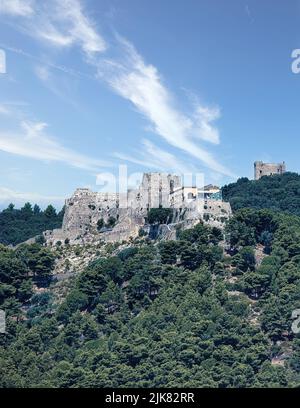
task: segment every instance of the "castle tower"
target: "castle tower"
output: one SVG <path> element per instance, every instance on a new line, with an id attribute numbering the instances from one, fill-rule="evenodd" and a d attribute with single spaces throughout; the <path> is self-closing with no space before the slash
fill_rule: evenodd
<path id="1" fill-rule="evenodd" d="M 142 200 L 144 208 L 151 208 L 166 207 L 164 208 L 170 207 L 170 194 L 176 189 L 182 185 L 180 176 L 164 173 L 145 173 L 143 177 L 142 183 L 139 190 Z"/>
<path id="2" fill-rule="evenodd" d="M 261 161 L 256 161 L 254 164 L 254 176 L 255 180 L 259 180 L 260 178 L 264 176 L 268 176 L 278 174 L 282 174 L 286 172 L 286 167 L 285 162 L 279 163 L 265 163 Z"/>

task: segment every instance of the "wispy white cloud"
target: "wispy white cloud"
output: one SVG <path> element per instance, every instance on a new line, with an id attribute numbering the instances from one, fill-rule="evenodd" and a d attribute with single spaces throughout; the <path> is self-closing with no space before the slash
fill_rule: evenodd
<path id="1" fill-rule="evenodd" d="M 82 108 L 78 102 L 78 98 L 74 97 L 74 93 L 76 89 L 76 85 L 75 78 L 70 79 L 63 75 L 57 75 L 57 71 L 55 71 L 51 65 L 40 64 L 34 67 L 34 71 L 38 78 L 43 84 L 47 89 L 60 98 L 65 102 L 75 107 L 78 111 L 82 113 Z"/>
<path id="2" fill-rule="evenodd" d="M 218 107 L 210 108 L 206 106 L 202 105 L 198 102 L 199 103 L 195 104 L 193 116 L 194 126 L 193 136 L 195 136 L 195 138 L 199 138 L 205 141 L 215 144 L 220 144 L 219 130 L 213 125 L 215 120 L 219 119 L 220 115 L 220 111 Z"/>
<path id="3" fill-rule="evenodd" d="M 33 61 L 34 65 L 34 70 L 41 80 L 42 79 L 42 75 L 41 71 L 39 76 L 36 68 L 38 67 L 42 70 L 44 70 L 44 78 L 45 80 L 46 70 L 49 74 L 51 70 L 76 78 L 87 79 L 95 81 L 95 76 L 88 74 L 87 73 L 70 68 L 63 65 L 57 64 L 47 58 L 43 57 L 39 57 L 30 53 L 19 48 L 12 47 L 6 44 L 0 43 L 0 47 L 7 51 L 9 51 Z M 22 102 L 22 105 L 27 104 L 26 102 Z"/>
<path id="4" fill-rule="evenodd" d="M 182 174 L 193 172 L 196 170 L 193 166 L 185 164 L 171 153 L 166 151 L 155 145 L 150 141 L 146 139 L 142 141 L 142 148 L 137 151 L 134 151 L 133 155 L 118 152 L 114 153 L 114 157 L 118 158 L 122 160 L 140 165 L 144 167 L 162 171 L 171 172 Z"/>
<path id="5" fill-rule="evenodd" d="M 45 65 L 39 65 L 35 67 L 35 72 L 39 79 L 43 81 L 48 81 L 50 77 L 49 67 Z"/>
<path id="6" fill-rule="evenodd" d="M 245 7 L 245 11 L 250 21 L 250 23 L 253 23 L 254 21 L 254 19 L 251 12 L 250 8 L 248 4 L 246 4 Z"/>
<path id="7" fill-rule="evenodd" d="M 167 88 L 164 84 L 156 68 L 151 65 L 147 65 L 131 44 L 125 40 L 119 38 L 119 42 L 122 48 L 122 57 L 118 60 L 107 59 L 98 61 L 98 74 L 99 78 L 107 82 L 112 89 L 124 98 L 130 101 L 141 114 L 152 124 L 154 132 L 160 136 L 171 145 L 181 150 L 199 160 L 208 167 L 217 172 L 227 175 L 232 176 L 232 172 L 217 161 L 209 151 L 199 145 L 199 139 L 215 144 L 219 143 L 219 134 L 217 128 L 213 126 L 213 121 L 219 117 L 219 109 L 197 104 L 191 115 L 184 114 L 180 109 L 175 106 L 175 102 Z"/>
<path id="8" fill-rule="evenodd" d="M 33 6 L 34 4 L 33 0 L 1 0 L 0 3 L 0 13 L 17 16 L 27 17 L 32 15 L 34 12 Z"/>
<path id="9" fill-rule="evenodd" d="M 97 69 L 97 78 L 105 82 L 115 92 L 125 99 L 131 102 L 138 112 L 142 114 L 151 125 L 151 131 L 163 138 L 165 142 L 191 156 L 212 171 L 225 175 L 234 177 L 233 173 L 219 162 L 204 144 L 210 143 L 216 145 L 220 143 L 219 131 L 214 122 L 220 117 L 220 111 L 218 107 L 209 107 L 195 100 L 188 114 L 186 109 L 182 109 L 165 84 L 156 67 L 146 63 L 131 43 L 116 35 L 116 45 L 111 47 L 116 56 L 103 58 L 103 52 L 107 50 L 108 44 L 97 31 L 93 22 L 87 15 L 80 0 L 52 0 L 51 7 L 42 7 L 40 2 L 29 24 L 27 19 L 25 25 L 35 36 L 59 47 L 74 45 L 79 46 L 86 56 L 86 61 Z M 46 70 L 39 75 L 46 75 Z"/>
<path id="10" fill-rule="evenodd" d="M 108 46 L 103 38 L 94 27 L 94 23 L 86 14 L 80 1 L 78 0 L 53 0 L 45 2 L 41 1 L 33 3 L 31 0 L 1 0 L 0 13 L 13 15 L 27 17 L 23 22 L 18 22 L 21 28 L 36 39 L 45 41 L 57 47 L 64 47 L 74 45 L 79 45 L 87 55 L 105 51 Z"/>
<path id="11" fill-rule="evenodd" d="M 37 193 L 16 191 L 5 187 L 0 187 L 0 204 L 2 205 L 5 203 L 13 202 L 19 204 L 26 202 L 39 203 L 45 203 L 49 204 L 51 202 L 59 203 L 63 203 L 65 197 L 61 196 L 42 195 Z"/>
<path id="12" fill-rule="evenodd" d="M 46 40 L 56 46 L 63 47 L 69 46 L 73 43 L 73 39 L 71 35 L 65 34 L 57 29 L 53 24 L 48 21 L 47 21 L 42 25 L 37 27 L 35 33 L 39 38 L 39 39 L 43 39 Z"/>
<path id="13" fill-rule="evenodd" d="M 100 169 L 104 166 L 109 166 L 110 163 L 103 161 L 97 160 L 76 152 L 71 149 L 67 148 L 62 145 L 54 138 L 46 133 L 47 124 L 40 122 L 35 123 L 23 121 L 21 124 L 20 128 L 17 132 L 5 131 L 0 131 L 0 150 L 8 153 L 44 161 L 49 161 L 60 162 L 75 167 L 92 171 L 96 171 Z"/>
<path id="14" fill-rule="evenodd" d="M 58 0 L 59 8 L 59 18 L 61 15 L 61 9 L 62 11 L 62 17 L 63 21 L 69 24 L 68 32 L 73 42 L 79 42 L 86 53 L 90 53 L 101 52 L 105 51 L 107 47 L 105 40 L 99 35 L 94 27 L 94 23 L 84 14 L 82 6 L 79 0 Z"/>

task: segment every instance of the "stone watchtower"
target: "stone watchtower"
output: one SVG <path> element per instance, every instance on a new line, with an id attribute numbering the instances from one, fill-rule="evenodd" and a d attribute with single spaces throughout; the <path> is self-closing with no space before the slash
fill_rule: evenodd
<path id="1" fill-rule="evenodd" d="M 286 172 L 286 167 L 285 162 L 279 163 L 265 163 L 261 161 L 256 161 L 254 164 L 254 176 L 255 180 L 259 180 L 260 178 L 264 176 L 268 176 L 276 174 L 282 174 Z"/>

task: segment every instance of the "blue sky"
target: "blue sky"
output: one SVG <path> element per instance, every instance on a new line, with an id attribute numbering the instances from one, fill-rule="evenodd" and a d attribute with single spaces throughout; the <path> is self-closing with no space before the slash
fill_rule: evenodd
<path id="1" fill-rule="evenodd" d="M 43 206 L 50 202 L 58 206 L 78 187 L 88 186 L 98 191 L 97 174 L 105 172 L 117 174 L 118 164 L 127 164 L 129 173 L 140 171 L 203 172 L 207 183 L 212 182 L 222 185 L 242 176 L 252 177 L 254 160 L 286 161 L 288 170 L 299 172 L 300 128 L 299 102 L 300 76 L 291 72 L 292 51 L 300 47 L 300 1 L 294 0 L 288 2 L 248 0 L 104 0 L 0 0 L 0 48 L 6 52 L 6 74 L 0 74 L 0 207 L 12 201 L 20 205 L 26 201 L 37 202 Z"/>

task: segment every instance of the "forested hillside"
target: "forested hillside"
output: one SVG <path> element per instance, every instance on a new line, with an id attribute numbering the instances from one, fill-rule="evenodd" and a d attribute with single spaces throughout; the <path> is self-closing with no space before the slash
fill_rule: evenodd
<path id="1" fill-rule="evenodd" d="M 63 211 L 57 213 L 54 207 L 50 204 L 43 212 L 37 204 L 32 207 L 31 203 L 27 203 L 20 209 L 15 209 L 12 203 L 8 207 L 8 208 L 0 212 L 0 243 L 7 245 L 16 245 L 42 233 L 44 231 L 49 229 L 60 228 L 62 223 Z"/>
<path id="2" fill-rule="evenodd" d="M 195 228 L 180 233 L 176 241 L 156 242 L 141 238 L 130 244 L 104 244 L 88 249 L 99 255 L 81 272 L 77 271 L 73 279 L 66 280 L 66 295 L 57 291 L 57 284 L 49 278 L 55 259 L 69 258 L 72 251 L 81 256 L 86 248 L 57 247 L 51 250 L 37 245 L 24 245 L 13 251 L 4 247 L 0 247 L 0 308 L 7 311 L 7 333 L 0 335 L 0 387 L 228 387 L 292 387 L 300 384 L 300 338 L 291 331 L 291 312 L 300 306 L 300 219 L 296 216 L 280 214 L 266 210 L 243 210 L 236 213 L 226 228 L 227 245 L 222 241 L 223 235 L 218 229 L 198 224 Z"/>
<path id="3" fill-rule="evenodd" d="M 254 208 L 258 209 L 267 208 L 277 211 L 283 211 L 300 216 L 300 175 L 293 173 L 287 173 L 280 175 L 266 176 L 257 181 L 244 178 L 239 179 L 237 182 L 224 186 L 222 190 L 224 201 L 230 201 L 233 211 L 243 208 Z"/>

